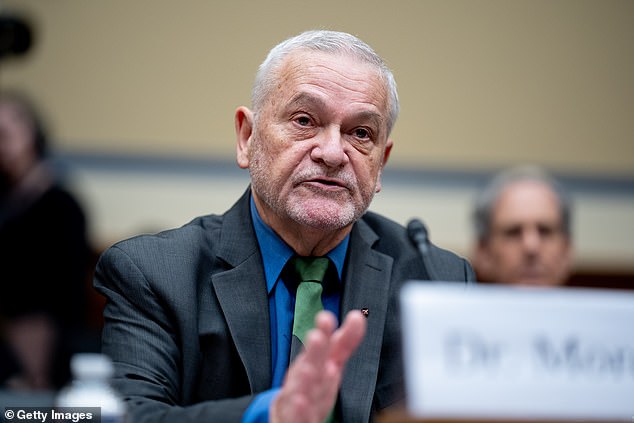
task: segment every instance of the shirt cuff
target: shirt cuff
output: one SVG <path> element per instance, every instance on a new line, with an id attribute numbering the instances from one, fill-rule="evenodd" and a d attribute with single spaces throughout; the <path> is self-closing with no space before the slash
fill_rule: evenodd
<path id="1" fill-rule="evenodd" d="M 269 423 L 269 412 L 272 401 L 275 399 L 281 388 L 275 388 L 263 392 L 257 395 L 252 402 L 243 415 L 241 423 Z"/>

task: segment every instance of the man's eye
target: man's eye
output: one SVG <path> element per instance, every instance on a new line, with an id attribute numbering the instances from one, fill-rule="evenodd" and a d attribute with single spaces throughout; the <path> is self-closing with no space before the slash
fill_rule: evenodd
<path id="1" fill-rule="evenodd" d="M 507 228 L 503 229 L 502 233 L 504 237 L 511 239 L 515 239 L 520 238 L 520 237 L 522 233 L 522 228 L 518 226 L 514 226 Z"/>
<path id="2" fill-rule="evenodd" d="M 309 117 L 305 116 L 300 116 L 295 119 L 295 121 L 301 126 L 306 126 L 310 125 L 310 121 Z"/>
<path id="3" fill-rule="evenodd" d="M 545 238 L 550 237 L 554 235 L 558 232 L 558 228 L 554 226 L 544 225 L 539 225 L 538 228 L 538 232 L 541 237 Z"/>
<path id="4" fill-rule="evenodd" d="M 355 137 L 362 139 L 368 139 L 370 136 L 369 131 L 363 128 L 358 128 L 354 130 L 354 133 Z"/>

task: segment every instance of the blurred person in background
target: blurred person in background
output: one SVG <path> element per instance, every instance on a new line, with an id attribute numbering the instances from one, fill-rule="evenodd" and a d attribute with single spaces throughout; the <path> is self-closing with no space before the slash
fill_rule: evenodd
<path id="1" fill-rule="evenodd" d="M 485 282 L 543 286 L 558 286 L 566 283 L 570 275 L 573 249 L 572 245 L 571 222 L 572 206 L 569 197 L 556 180 L 541 168 L 533 166 L 521 166 L 500 172 L 480 191 L 475 200 L 473 219 L 476 241 L 471 262 L 478 276 L 478 280 Z"/>
<path id="2" fill-rule="evenodd" d="M 87 240 L 85 215 L 75 198 L 62 184 L 48 160 L 48 141 L 38 114 L 26 97 L 16 92 L 0 92 L 0 386 L 10 389 L 31 390 L 49 390 L 58 388 L 68 380 L 68 358 L 75 348 L 86 312 L 86 291 L 89 269 L 90 248 Z"/>

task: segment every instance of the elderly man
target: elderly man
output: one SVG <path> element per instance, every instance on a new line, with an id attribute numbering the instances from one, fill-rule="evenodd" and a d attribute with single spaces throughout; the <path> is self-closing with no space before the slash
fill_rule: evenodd
<path id="1" fill-rule="evenodd" d="M 226 214 L 200 217 L 179 229 L 120 242 L 103 254 L 97 269 L 94 285 L 107 297 L 102 350 L 113 358 L 116 368 L 115 387 L 125 396 L 134 422 L 320 422 L 333 419 L 348 422 L 367 422 L 379 411 L 404 399 L 397 292 L 406 279 L 427 279 L 427 272 L 404 228 L 388 219 L 366 211 L 375 193 L 381 190 L 381 173 L 393 146 L 389 135 L 398 113 L 398 100 L 393 74 L 368 45 L 347 33 L 309 30 L 274 47 L 258 70 L 252 96 L 252 109 L 240 106 L 235 113 L 238 166 L 249 169 L 252 185 Z M 463 281 L 474 278 L 468 262 L 434 246 L 429 255 L 441 279 Z M 317 326 L 305 334 L 306 321 Z"/>
<path id="2" fill-rule="evenodd" d="M 530 166 L 510 169 L 499 174 L 480 192 L 475 201 L 474 220 L 476 243 L 473 263 L 480 280 L 491 282 L 528 285 L 553 286 L 564 284 L 569 276 L 572 258 L 571 233 L 571 204 L 566 194 L 554 179 L 539 168 Z"/>

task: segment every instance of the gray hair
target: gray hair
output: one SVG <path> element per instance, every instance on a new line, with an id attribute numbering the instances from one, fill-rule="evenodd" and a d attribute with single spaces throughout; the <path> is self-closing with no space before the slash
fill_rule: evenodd
<path id="1" fill-rule="evenodd" d="M 505 170 L 499 173 L 494 177 L 490 181 L 477 195 L 474 202 L 473 223 L 476 237 L 478 241 L 483 241 L 490 235 L 492 215 L 495 205 L 504 189 L 509 185 L 516 182 L 525 181 L 533 181 L 542 183 L 550 188 L 553 192 L 558 200 L 563 231 L 566 237 L 571 238 L 572 203 L 568 194 L 559 183 L 547 172 L 543 169 L 537 166 L 520 166 Z"/>
<path id="2" fill-rule="evenodd" d="M 348 33 L 323 30 L 313 30 L 304 32 L 282 42 L 273 48 L 259 67 L 252 92 L 252 106 L 256 115 L 273 89 L 276 85 L 275 81 L 278 76 L 278 71 L 284 60 L 290 54 L 301 49 L 319 51 L 329 53 L 344 53 L 376 67 L 380 76 L 384 80 L 388 96 L 388 118 L 387 127 L 389 135 L 397 118 L 399 111 L 399 103 L 395 80 L 393 74 L 381 57 L 377 55 L 371 47 L 358 38 Z"/>

